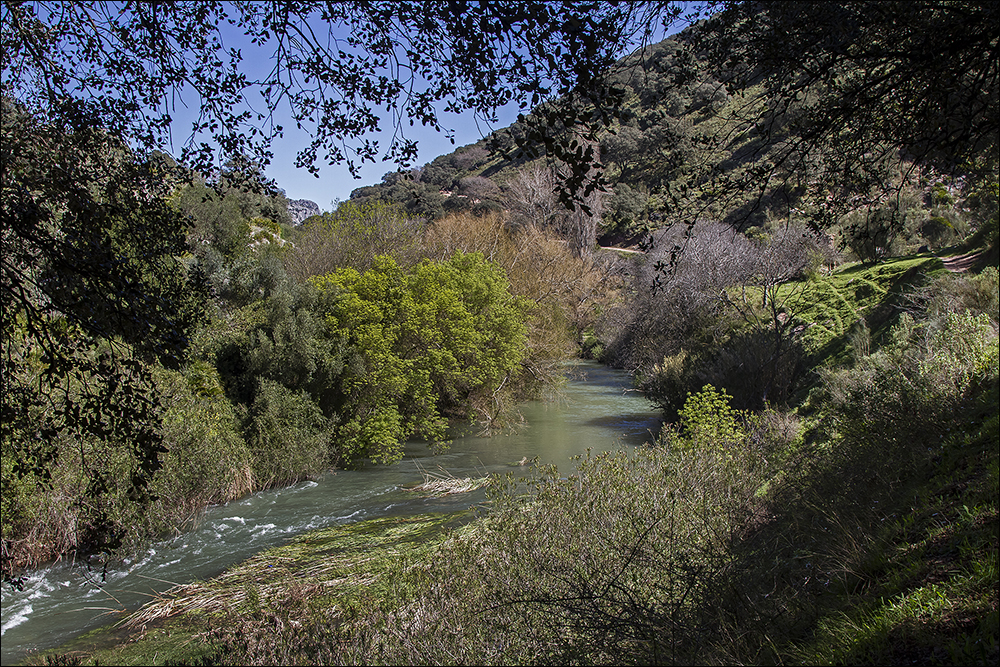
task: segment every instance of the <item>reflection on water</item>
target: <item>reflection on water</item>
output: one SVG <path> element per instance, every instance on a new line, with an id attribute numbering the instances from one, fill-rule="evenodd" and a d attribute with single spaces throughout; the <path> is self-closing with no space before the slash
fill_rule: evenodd
<path id="1" fill-rule="evenodd" d="M 54 647 L 90 629 L 115 621 L 125 611 L 133 611 L 155 594 L 177 584 L 210 577 L 261 550 L 286 542 L 290 537 L 315 528 L 385 516 L 457 511 L 483 501 L 484 491 L 432 499 L 417 498 L 402 489 L 422 481 L 421 469 L 435 471 L 440 467 L 456 477 L 508 472 L 513 464 L 526 458 L 568 469 L 571 458 L 591 450 L 597 452 L 651 441 L 659 426 L 658 415 L 639 394 L 631 390 L 627 375 L 584 361 L 569 366 L 569 381 L 554 401 L 526 403 L 519 408 L 525 422 L 490 437 L 480 437 L 475 429 L 459 429 L 449 450 L 436 455 L 421 443 L 407 443 L 404 460 L 392 466 L 369 466 L 360 470 L 332 472 L 319 480 L 259 493 L 227 505 L 210 508 L 191 531 L 154 545 L 121 567 L 104 573 L 88 571 L 85 567 L 60 564 L 31 574 L 20 592 L 3 589 L 0 628 L 2 635 L 2 662 L 6 665 L 23 657 L 27 651 Z"/>

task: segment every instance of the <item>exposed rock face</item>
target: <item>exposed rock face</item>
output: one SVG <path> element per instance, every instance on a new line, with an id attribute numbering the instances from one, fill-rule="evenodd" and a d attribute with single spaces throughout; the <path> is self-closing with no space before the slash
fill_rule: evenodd
<path id="1" fill-rule="evenodd" d="M 305 199 L 299 199 L 297 200 L 290 200 L 287 208 L 292 220 L 295 225 L 299 225 L 307 218 L 313 215 L 319 215 L 321 212 L 319 207 L 315 202 Z"/>

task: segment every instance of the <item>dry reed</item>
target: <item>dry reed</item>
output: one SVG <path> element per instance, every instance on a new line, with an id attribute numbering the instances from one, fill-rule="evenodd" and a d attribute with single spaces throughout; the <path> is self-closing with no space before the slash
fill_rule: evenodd
<path id="1" fill-rule="evenodd" d="M 404 490 L 411 492 L 424 494 L 432 498 L 461 493 L 467 493 L 486 486 L 489 482 L 488 477 L 468 477 L 460 478 L 456 477 L 439 466 L 440 473 L 431 472 L 420 469 L 425 481 L 412 487 L 405 487 Z"/>

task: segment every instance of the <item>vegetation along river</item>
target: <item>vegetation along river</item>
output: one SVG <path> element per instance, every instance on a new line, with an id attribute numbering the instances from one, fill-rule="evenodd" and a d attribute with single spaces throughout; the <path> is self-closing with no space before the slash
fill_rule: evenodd
<path id="1" fill-rule="evenodd" d="M 102 573 L 63 563 L 31 573 L 21 591 L 2 589 L 2 663 L 9 664 L 23 658 L 29 651 L 54 647 L 90 629 L 116 621 L 122 612 L 137 609 L 155 592 L 164 591 L 172 585 L 208 578 L 264 549 L 284 543 L 288 538 L 316 528 L 386 516 L 456 511 L 484 500 L 484 491 L 427 499 L 408 492 L 404 488 L 423 481 L 423 471 L 440 473 L 442 469 L 455 477 L 480 477 L 490 473 L 505 473 L 525 457 L 571 469 L 571 458 L 590 449 L 596 452 L 648 442 L 659 428 L 659 415 L 639 393 L 627 391 L 631 379 L 625 374 L 593 363 L 579 362 L 569 367 L 569 379 L 556 400 L 528 403 L 519 407 L 525 422 L 491 437 L 478 437 L 474 432 L 456 437 L 448 451 L 436 455 L 421 443 L 408 443 L 404 460 L 398 464 L 331 473 L 320 479 L 264 492 L 208 510 L 194 529 L 154 545 L 125 566 Z"/>

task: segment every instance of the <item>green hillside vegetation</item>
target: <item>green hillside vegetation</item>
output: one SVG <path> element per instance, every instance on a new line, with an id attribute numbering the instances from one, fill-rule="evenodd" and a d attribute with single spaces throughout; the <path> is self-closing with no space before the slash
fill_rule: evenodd
<path id="1" fill-rule="evenodd" d="M 63 557 L 109 567 L 150 541 L 185 530 L 205 507 L 342 468 L 397 462 L 409 438 L 443 449 L 452 428 L 504 429 L 524 399 L 540 397 L 560 382 L 560 361 L 582 355 L 625 370 L 668 422 L 655 441 L 637 449 L 583 457 L 570 472 L 546 466 L 486 481 L 490 502 L 473 513 L 378 520 L 309 533 L 209 580 L 168 590 L 125 622 L 31 661 L 61 664 L 572 663 L 899 663 L 994 664 L 1000 657 L 998 391 L 998 199 L 995 76 L 981 85 L 950 59 L 996 50 L 995 29 L 959 30 L 980 5 L 814 4 L 816 25 L 854 26 L 867 50 L 836 60 L 858 34 L 834 31 L 818 46 L 808 14 L 723 2 L 721 17 L 634 52 L 604 73 L 626 102 L 595 137 L 566 121 L 575 96 L 545 99 L 516 123 L 414 170 L 393 173 L 298 227 L 290 224 L 286 198 L 251 160 L 233 160 L 213 175 L 184 170 L 163 154 L 144 155 L 85 122 L 58 126 L 4 95 L 3 272 L 2 572 L 5 585 L 20 586 L 26 572 Z M 885 62 L 895 25 L 955 43 L 940 62 Z M 985 89 L 946 124 L 938 113 L 949 106 L 918 86 L 940 74 L 961 95 Z M 540 155 L 560 146 L 555 136 L 600 159 L 605 170 Z M 903 97 L 877 114 L 885 80 Z M 579 176 L 572 209 L 563 188 Z M 260 577 L 261 561 L 281 564 Z"/>
<path id="2" fill-rule="evenodd" d="M 725 390 L 707 385 L 687 397 L 675 426 L 664 431 L 652 446 L 582 459 L 570 474 L 545 466 L 526 478 L 496 478 L 490 482 L 492 505 L 473 523 L 442 531 L 449 518 L 382 520 L 314 533 L 256 558 L 289 564 L 271 579 L 247 578 L 252 561 L 208 582 L 180 587 L 137 613 L 129 623 L 146 630 L 120 647 L 92 654 L 102 664 L 195 660 L 202 664 L 353 662 L 401 663 L 432 662 L 839 663 L 938 662 L 948 664 L 992 664 L 1000 648 L 997 593 L 998 401 L 997 274 L 994 268 L 972 276 L 942 272 L 938 260 L 917 258 L 875 268 L 848 267 L 810 282 L 803 293 L 825 295 L 799 312 L 835 319 L 826 294 L 837 293 L 840 313 L 876 313 L 894 301 L 908 308 L 880 328 L 873 319 L 864 336 L 851 326 L 824 326 L 809 340 L 808 350 L 825 350 L 814 387 L 793 409 L 739 410 Z M 357 571 L 348 553 L 380 554 Z M 97 635 L 81 640 L 80 646 L 101 645 Z M 371 537 L 352 547 L 359 530 Z"/>
<path id="3" fill-rule="evenodd" d="M 697 39 L 689 30 L 657 44 L 647 46 L 616 64 L 608 80 L 623 91 L 625 101 L 619 120 L 607 127 L 596 148 L 604 168 L 596 230 L 587 241 L 586 253 L 600 237 L 602 245 L 636 245 L 667 223 L 693 225 L 696 220 L 715 219 L 746 231 L 778 221 L 802 223 L 834 237 L 836 246 L 866 263 L 924 248 L 941 249 L 959 242 L 974 228 L 988 224 L 989 206 L 979 210 L 975 202 L 992 197 L 989 166 L 977 176 L 959 178 L 917 163 L 880 144 L 881 156 L 846 186 L 829 176 L 840 171 L 836 145 L 807 146 L 812 130 L 806 113 L 815 100 L 807 95 L 787 103 L 779 115 L 768 114 L 762 84 L 746 83 L 710 66 L 704 45 L 691 46 Z M 546 121 L 556 112 L 543 104 L 529 115 L 479 141 L 409 171 L 387 172 L 381 184 L 357 188 L 350 199 L 358 202 L 383 201 L 401 204 L 410 215 L 433 221 L 458 211 L 481 215 L 507 208 L 517 224 L 518 211 L 548 209 L 545 224 L 572 239 L 579 225 L 564 211 L 555 209 L 557 182 L 554 176 L 565 171 L 565 166 L 547 157 L 531 157 L 542 148 L 525 143 L 531 124 Z M 794 153 L 796 145 L 813 153 L 807 156 Z M 554 127 L 553 134 L 570 132 L 567 128 Z"/>

